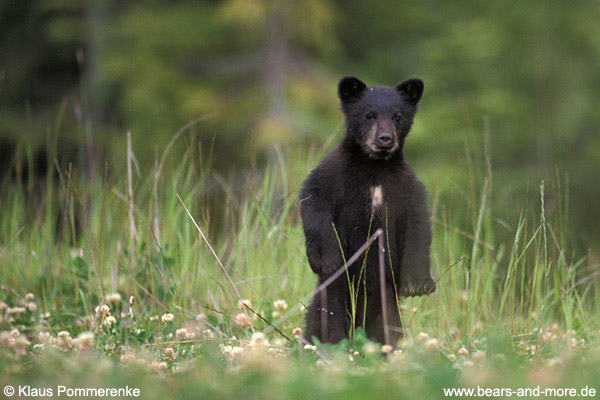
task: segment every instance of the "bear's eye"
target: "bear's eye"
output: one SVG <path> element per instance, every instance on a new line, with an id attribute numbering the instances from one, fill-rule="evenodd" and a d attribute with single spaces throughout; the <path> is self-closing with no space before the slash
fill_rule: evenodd
<path id="1" fill-rule="evenodd" d="M 396 114 L 393 119 L 397 122 L 399 122 L 402 118 L 400 114 Z"/>
<path id="2" fill-rule="evenodd" d="M 369 120 L 373 118 L 374 118 L 374 114 L 372 112 L 368 112 L 365 114 L 365 118 L 368 120 Z"/>

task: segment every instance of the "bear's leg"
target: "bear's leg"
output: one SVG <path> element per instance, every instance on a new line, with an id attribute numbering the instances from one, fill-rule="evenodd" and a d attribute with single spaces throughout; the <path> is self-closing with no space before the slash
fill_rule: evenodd
<path id="1" fill-rule="evenodd" d="M 409 199 L 408 211 L 405 222 L 405 234 L 403 250 L 400 267 L 400 287 L 399 294 L 403 296 L 413 296 L 428 295 L 435 291 L 435 283 L 431 276 L 430 269 L 430 249 L 432 237 L 429 211 L 427 206 L 425 193 L 423 189 L 419 190 L 419 187 L 415 187 L 415 191 Z"/>
<path id="2" fill-rule="evenodd" d="M 384 344 L 386 343 L 385 329 L 383 317 L 383 311 L 381 305 L 381 297 L 377 299 L 373 299 L 367 303 L 367 315 L 369 316 L 366 322 L 366 327 L 367 337 L 371 340 Z M 389 335 L 389 344 L 396 346 L 398 342 L 403 336 L 402 325 L 399 309 L 395 294 L 392 286 L 388 284 L 386 294 L 386 302 L 385 306 L 387 313 L 387 327 Z M 375 295 L 380 297 L 380 294 Z"/>
<path id="3" fill-rule="evenodd" d="M 311 342 L 314 335 L 321 343 L 336 343 L 348 337 L 349 327 L 347 304 L 349 298 L 349 294 L 344 276 L 343 279 L 339 279 L 326 288 L 324 297 L 320 292 L 315 294 L 312 302 L 308 309 L 306 320 L 306 327 L 304 335 L 305 339 Z"/>

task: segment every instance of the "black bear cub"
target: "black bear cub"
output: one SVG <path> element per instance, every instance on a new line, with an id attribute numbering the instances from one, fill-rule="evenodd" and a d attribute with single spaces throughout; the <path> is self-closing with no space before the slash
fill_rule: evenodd
<path id="1" fill-rule="evenodd" d="M 420 79 L 409 79 L 393 87 L 378 86 L 370 87 L 355 77 L 345 77 L 339 83 L 338 92 L 346 123 L 346 133 L 339 144 L 305 180 L 300 196 L 300 209 L 306 241 L 306 252 L 310 266 L 321 284 L 344 264 L 367 240 L 380 227 L 384 232 L 384 240 L 387 329 L 391 344 L 395 344 L 402 335 L 402 327 L 398 305 L 399 297 L 424 295 L 435 291 L 435 284 L 430 275 L 430 260 L 431 228 L 425 188 L 405 160 L 403 154 L 404 141 L 410 130 L 424 86 Z M 315 336 L 319 341 L 335 343 L 345 338 L 357 327 L 363 327 L 370 339 L 383 343 L 385 339 L 380 285 L 378 241 L 374 241 L 368 250 L 322 293 L 316 293 L 308 310 L 305 337 L 310 341 Z"/>

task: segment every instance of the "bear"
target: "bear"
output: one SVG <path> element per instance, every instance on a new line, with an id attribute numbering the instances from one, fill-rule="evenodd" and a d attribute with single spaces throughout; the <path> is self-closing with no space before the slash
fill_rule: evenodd
<path id="1" fill-rule="evenodd" d="M 315 293 L 306 315 L 305 339 L 312 343 L 315 337 L 319 342 L 336 343 L 349 337 L 356 328 L 362 328 L 370 340 L 395 345 L 402 336 L 402 324 L 398 305 L 401 297 L 428 295 L 436 289 L 430 271 L 430 249 L 432 234 L 426 190 L 404 158 L 404 142 L 411 128 L 424 88 L 423 80 L 415 78 L 405 80 L 394 87 L 384 86 L 369 87 L 356 77 L 346 76 L 338 83 L 338 93 L 346 126 L 345 134 L 340 142 L 307 177 L 302 186 L 299 203 L 308 261 L 320 285 L 339 269 L 379 228 L 383 229 L 385 268 L 385 300 L 380 287 L 378 240 L 373 241 L 366 252 L 341 275 L 322 290 Z M 388 317 L 383 316 L 382 302 Z"/>

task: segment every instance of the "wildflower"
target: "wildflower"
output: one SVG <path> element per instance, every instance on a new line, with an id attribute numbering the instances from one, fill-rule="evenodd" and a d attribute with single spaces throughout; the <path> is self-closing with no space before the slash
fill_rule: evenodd
<path id="1" fill-rule="evenodd" d="M 23 307 L 14 307 L 12 308 L 8 308 L 6 312 L 8 316 L 12 316 L 14 315 L 18 317 L 24 315 L 26 311 L 27 310 Z"/>
<path id="2" fill-rule="evenodd" d="M 38 308 L 36 303 L 32 301 L 30 301 L 27 306 L 28 309 L 32 312 L 33 312 L 37 311 L 37 307 Z"/>
<path id="3" fill-rule="evenodd" d="M 464 346 L 462 347 L 458 350 L 458 354 L 461 355 L 468 355 L 469 352 Z"/>
<path id="4" fill-rule="evenodd" d="M 39 339 L 41 343 L 47 343 L 50 337 L 50 334 L 47 332 L 40 332 L 38 335 L 38 339 Z"/>
<path id="5" fill-rule="evenodd" d="M 244 351 L 245 350 L 241 347 L 234 346 L 236 347 L 232 347 L 231 351 L 231 355 L 235 357 L 238 357 L 242 355 Z"/>
<path id="6" fill-rule="evenodd" d="M 257 332 L 252 335 L 251 344 L 251 346 L 257 348 L 266 347 L 269 345 L 268 341 L 265 336 L 262 332 Z"/>
<path id="7" fill-rule="evenodd" d="M 14 338 L 18 337 L 20 336 L 20 332 L 19 330 L 15 328 L 16 329 L 11 330 L 10 335 Z"/>
<path id="8" fill-rule="evenodd" d="M 127 353 L 122 354 L 120 358 L 120 362 L 123 364 L 130 364 L 134 362 L 135 361 L 135 357 L 133 353 L 129 352 L 125 352 Z"/>
<path id="9" fill-rule="evenodd" d="M 159 362 L 158 361 L 154 361 L 148 365 L 147 369 L 151 372 L 157 373 L 162 371 L 164 370 L 168 367 L 167 363 L 163 361 Z"/>
<path id="10" fill-rule="evenodd" d="M 418 338 L 421 340 L 425 340 L 429 338 L 429 335 L 427 333 L 423 332 L 421 332 L 420 334 L 419 332 Z"/>
<path id="11" fill-rule="evenodd" d="M 28 339 L 24 336 L 20 336 L 14 340 L 14 344 L 13 347 L 16 352 L 21 354 L 25 354 L 30 343 Z"/>
<path id="12" fill-rule="evenodd" d="M 215 337 L 213 330 L 207 329 L 203 331 L 203 336 L 207 339 L 214 339 Z"/>
<path id="13" fill-rule="evenodd" d="M 70 350 L 73 346 L 73 340 L 70 335 L 71 334 L 67 331 L 62 331 L 58 333 L 57 343 L 56 343 L 59 348 L 64 351 L 66 351 Z"/>
<path id="14" fill-rule="evenodd" d="M 194 339 L 196 335 L 195 332 L 192 331 L 186 328 L 176 329 L 176 337 L 179 339 Z"/>
<path id="15" fill-rule="evenodd" d="M 174 315 L 171 313 L 166 313 L 161 316 L 161 317 L 162 322 L 168 323 L 173 321 L 174 319 Z"/>
<path id="16" fill-rule="evenodd" d="M 372 342 L 369 342 L 365 344 L 362 349 L 363 353 L 368 354 L 376 354 L 378 351 L 379 350 L 377 345 L 376 344 Z"/>
<path id="17" fill-rule="evenodd" d="M 428 350 L 436 350 L 438 347 L 438 340 L 434 338 L 430 338 L 425 344 L 425 348 Z"/>
<path id="18" fill-rule="evenodd" d="M 168 360 L 173 361 L 174 361 L 176 357 L 175 350 L 171 347 L 167 347 L 164 351 L 165 358 Z"/>
<path id="19" fill-rule="evenodd" d="M 252 304 L 250 300 L 248 299 L 244 299 L 238 302 L 238 308 L 240 309 L 244 309 L 244 307 L 247 307 L 252 308 Z"/>
<path id="20" fill-rule="evenodd" d="M 242 329 L 250 326 L 250 321 L 249 317 L 245 314 L 244 313 L 240 313 L 236 315 L 235 320 L 235 324 Z"/>
<path id="21" fill-rule="evenodd" d="M 30 301 L 36 300 L 35 299 L 35 297 L 33 293 L 27 293 L 25 297 L 25 300 L 29 302 Z"/>
<path id="22" fill-rule="evenodd" d="M 305 349 L 303 350 L 307 350 L 316 351 L 317 349 L 318 348 L 314 345 L 310 344 L 305 344 L 303 348 Z"/>
<path id="23" fill-rule="evenodd" d="M 393 349 L 391 345 L 387 344 L 383 346 L 382 345 L 381 351 L 382 353 L 387 354 L 391 352 L 392 352 Z"/>
<path id="24" fill-rule="evenodd" d="M 101 305 L 96 307 L 95 310 L 96 315 L 105 316 L 111 315 L 110 314 L 110 308 L 108 305 L 104 304 Z"/>
<path id="25" fill-rule="evenodd" d="M 276 319 L 280 317 L 280 315 L 281 315 L 279 311 L 273 311 L 271 315 L 272 315 L 272 318 Z"/>
<path id="26" fill-rule="evenodd" d="M 400 349 L 398 349 L 387 355 L 389 356 L 388 358 L 390 362 L 398 363 L 404 360 L 405 359 L 403 351 Z"/>
<path id="27" fill-rule="evenodd" d="M 0 302 L 0 311 L 2 311 L 6 310 L 8 306 L 7 305 L 5 302 L 1 301 Z"/>
<path id="28" fill-rule="evenodd" d="M 284 300 L 276 300 L 274 303 L 274 307 L 279 310 L 283 311 L 287 309 L 288 305 L 286 301 Z"/>
<path id="29" fill-rule="evenodd" d="M 119 305 L 122 299 L 120 294 L 115 292 L 106 296 L 106 300 L 109 305 L 113 307 Z"/>
<path id="30" fill-rule="evenodd" d="M 41 316 L 42 319 L 47 319 L 51 317 L 49 316 L 51 316 L 49 312 L 44 312 L 46 313 L 42 313 Z"/>
<path id="31" fill-rule="evenodd" d="M 303 333 L 301 328 L 299 327 L 295 327 L 297 328 L 294 328 L 292 333 L 293 333 L 294 336 L 302 336 L 302 332 Z"/>
<path id="32" fill-rule="evenodd" d="M 578 340 L 575 338 L 570 338 L 570 345 L 573 350 L 576 350 L 580 348 L 585 347 L 585 341 L 584 339 Z"/>
<path id="33" fill-rule="evenodd" d="M 117 322 L 116 318 L 114 316 L 110 315 L 106 317 L 104 321 L 104 325 L 110 327 Z"/>
<path id="34" fill-rule="evenodd" d="M 78 345 L 79 349 L 84 350 L 86 350 L 94 348 L 94 333 L 87 331 L 80 333 L 77 338 L 75 344 Z"/>
<path id="35" fill-rule="evenodd" d="M 11 332 L 4 331 L 0 333 L 0 347 L 12 347 L 11 343 L 14 343 L 14 337 L 9 333 Z"/>
<path id="36" fill-rule="evenodd" d="M 158 318 L 160 318 L 156 315 L 150 317 L 150 321 L 158 321 Z"/>

